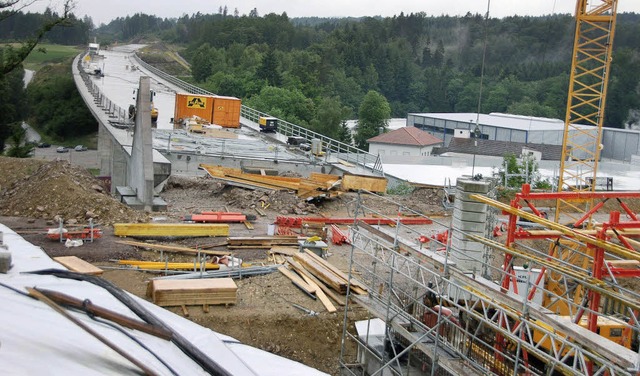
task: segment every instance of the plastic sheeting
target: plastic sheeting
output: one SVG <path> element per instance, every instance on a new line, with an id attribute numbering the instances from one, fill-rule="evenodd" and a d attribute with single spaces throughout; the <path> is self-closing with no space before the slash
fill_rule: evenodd
<path id="1" fill-rule="evenodd" d="M 133 364 L 44 303 L 23 295 L 4 286 L 0 286 L 0 362 L 2 375 L 46 374 L 51 375 L 114 375 L 141 374 L 140 370 Z M 301 364 L 240 343 L 233 338 L 216 333 L 135 296 L 136 300 L 168 326 L 185 337 L 195 346 L 233 375 L 322 375 L 326 374 Z M 36 287 L 60 292 L 82 300 L 89 299 L 94 304 L 139 320 L 135 314 L 104 289 L 87 282 L 21 273 L 51 268 L 65 268 L 49 258 L 44 251 L 28 242 L 4 225 L 0 224 L 0 231 L 4 233 L 4 241 L 12 255 L 12 267 L 7 274 L 0 274 L 0 282 L 26 293 L 26 287 Z M 116 329 L 93 320 L 83 313 L 67 310 L 71 314 L 160 375 L 172 375 L 171 371 L 149 352 Z M 142 332 L 124 328 L 127 332 L 143 343 L 180 375 L 207 375 L 205 371 L 171 342 Z"/>

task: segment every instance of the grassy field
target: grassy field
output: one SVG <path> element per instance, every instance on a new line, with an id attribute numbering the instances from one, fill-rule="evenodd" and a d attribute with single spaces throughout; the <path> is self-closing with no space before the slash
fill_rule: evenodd
<path id="1" fill-rule="evenodd" d="M 81 52 L 81 48 L 74 46 L 67 46 L 51 44 L 39 44 L 27 58 L 24 63 L 26 69 L 37 70 L 44 65 L 51 63 L 57 63 L 62 62 L 76 56 L 77 54 Z M 46 52 L 40 52 L 43 47 Z"/>

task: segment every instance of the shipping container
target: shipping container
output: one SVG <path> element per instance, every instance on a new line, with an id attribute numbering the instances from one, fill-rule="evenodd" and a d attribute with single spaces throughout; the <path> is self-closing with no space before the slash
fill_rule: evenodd
<path id="1" fill-rule="evenodd" d="M 193 116 L 197 116 L 208 122 L 213 122 L 212 116 L 214 107 L 214 96 L 200 95 L 181 93 L 177 93 L 175 97 L 174 128 L 181 128 L 184 120 Z"/>
<path id="2" fill-rule="evenodd" d="M 235 97 L 215 96 L 212 117 L 212 123 L 223 127 L 232 128 L 240 128 L 240 120 L 241 100 Z"/>

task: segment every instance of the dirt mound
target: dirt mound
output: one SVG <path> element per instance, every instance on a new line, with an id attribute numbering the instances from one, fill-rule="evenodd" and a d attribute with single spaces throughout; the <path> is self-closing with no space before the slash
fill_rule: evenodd
<path id="1" fill-rule="evenodd" d="M 11 160 L 3 160 L 2 168 L 18 163 L 24 168 L 23 173 L 3 174 L 3 188 L 0 192 L 0 214 L 10 216 L 37 218 L 53 220 L 58 216 L 68 222 L 85 223 L 89 218 L 93 218 L 95 223 L 103 225 L 110 225 L 116 222 L 135 222 L 146 221 L 146 215 L 130 208 L 111 197 L 106 187 L 102 182 L 91 175 L 86 169 L 72 165 L 67 161 L 60 160 L 43 163 L 34 163 Z"/>

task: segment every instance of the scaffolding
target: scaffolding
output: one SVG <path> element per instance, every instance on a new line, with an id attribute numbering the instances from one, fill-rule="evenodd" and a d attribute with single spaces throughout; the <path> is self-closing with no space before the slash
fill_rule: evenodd
<path id="1" fill-rule="evenodd" d="M 580 273 L 566 260 L 552 258 L 526 237 L 507 246 L 493 239 L 462 233 L 465 238 L 482 244 L 493 255 L 481 254 L 482 270 L 463 270 L 457 266 L 451 245 L 451 236 L 460 231 L 443 221 L 433 218 L 434 224 L 428 229 L 403 225 L 398 219 L 394 227 L 367 224 L 358 220 L 359 213 L 368 212 L 386 218 L 373 207 L 367 207 L 361 197 L 373 193 L 361 192 L 357 203 L 358 207 L 351 232 L 350 281 L 354 270 L 358 272 L 358 281 L 367 287 L 370 294 L 363 296 L 350 293 L 350 283 L 347 292 L 340 363 L 342 375 L 547 375 L 558 374 L 581 375 L 637 375 L 640 356 L 637 352 L 592 332 L 578 316 L 561 315 L 548 309 L 532 297 L 536 291 L 572 306 L 584 316 L 595 314 L 613 322 L 624 332 L 636 339 L 640 326 L 636 320 L 640 299 L 637 291 L 619 286 L 616 280 L 594 280 L 587 271 Z M 558 295 L 537 278 L 534 271 L 546 268 L 548 277 L 562 275 L 562 282 L 568 286 L 581 286 L 586 291 L 598 291 L 622 307 L 617 313 L 605 316 L 604 309 L 575 302 L 571 294 Z M 370 319 L 357 323 L 355 332 L 348 325 L 347 314 L 353 304 L 366 307 Z M 426 231 L 448 231 L 449 237 L 442 242 L 433 237 L 426 245 L 416 240 Z M 555 235 L 586 249 L 591 240 L 570 235 L 568 230 Z M 398 213 L 419 214 L 398 204 Z M 513 265 L 518 265 L 523 274 L 515 276 Z M 624 258 L 619 252 L 615 259 L 628 261 L 636 257 Z M 541 220 L 540 226 L 552 226 L 549 221 Z M 526 212 L 517 210 L 516 215 L 526 216 Z M 509 284 L 500 283 L 506 280 L 513 282 Z"/>

